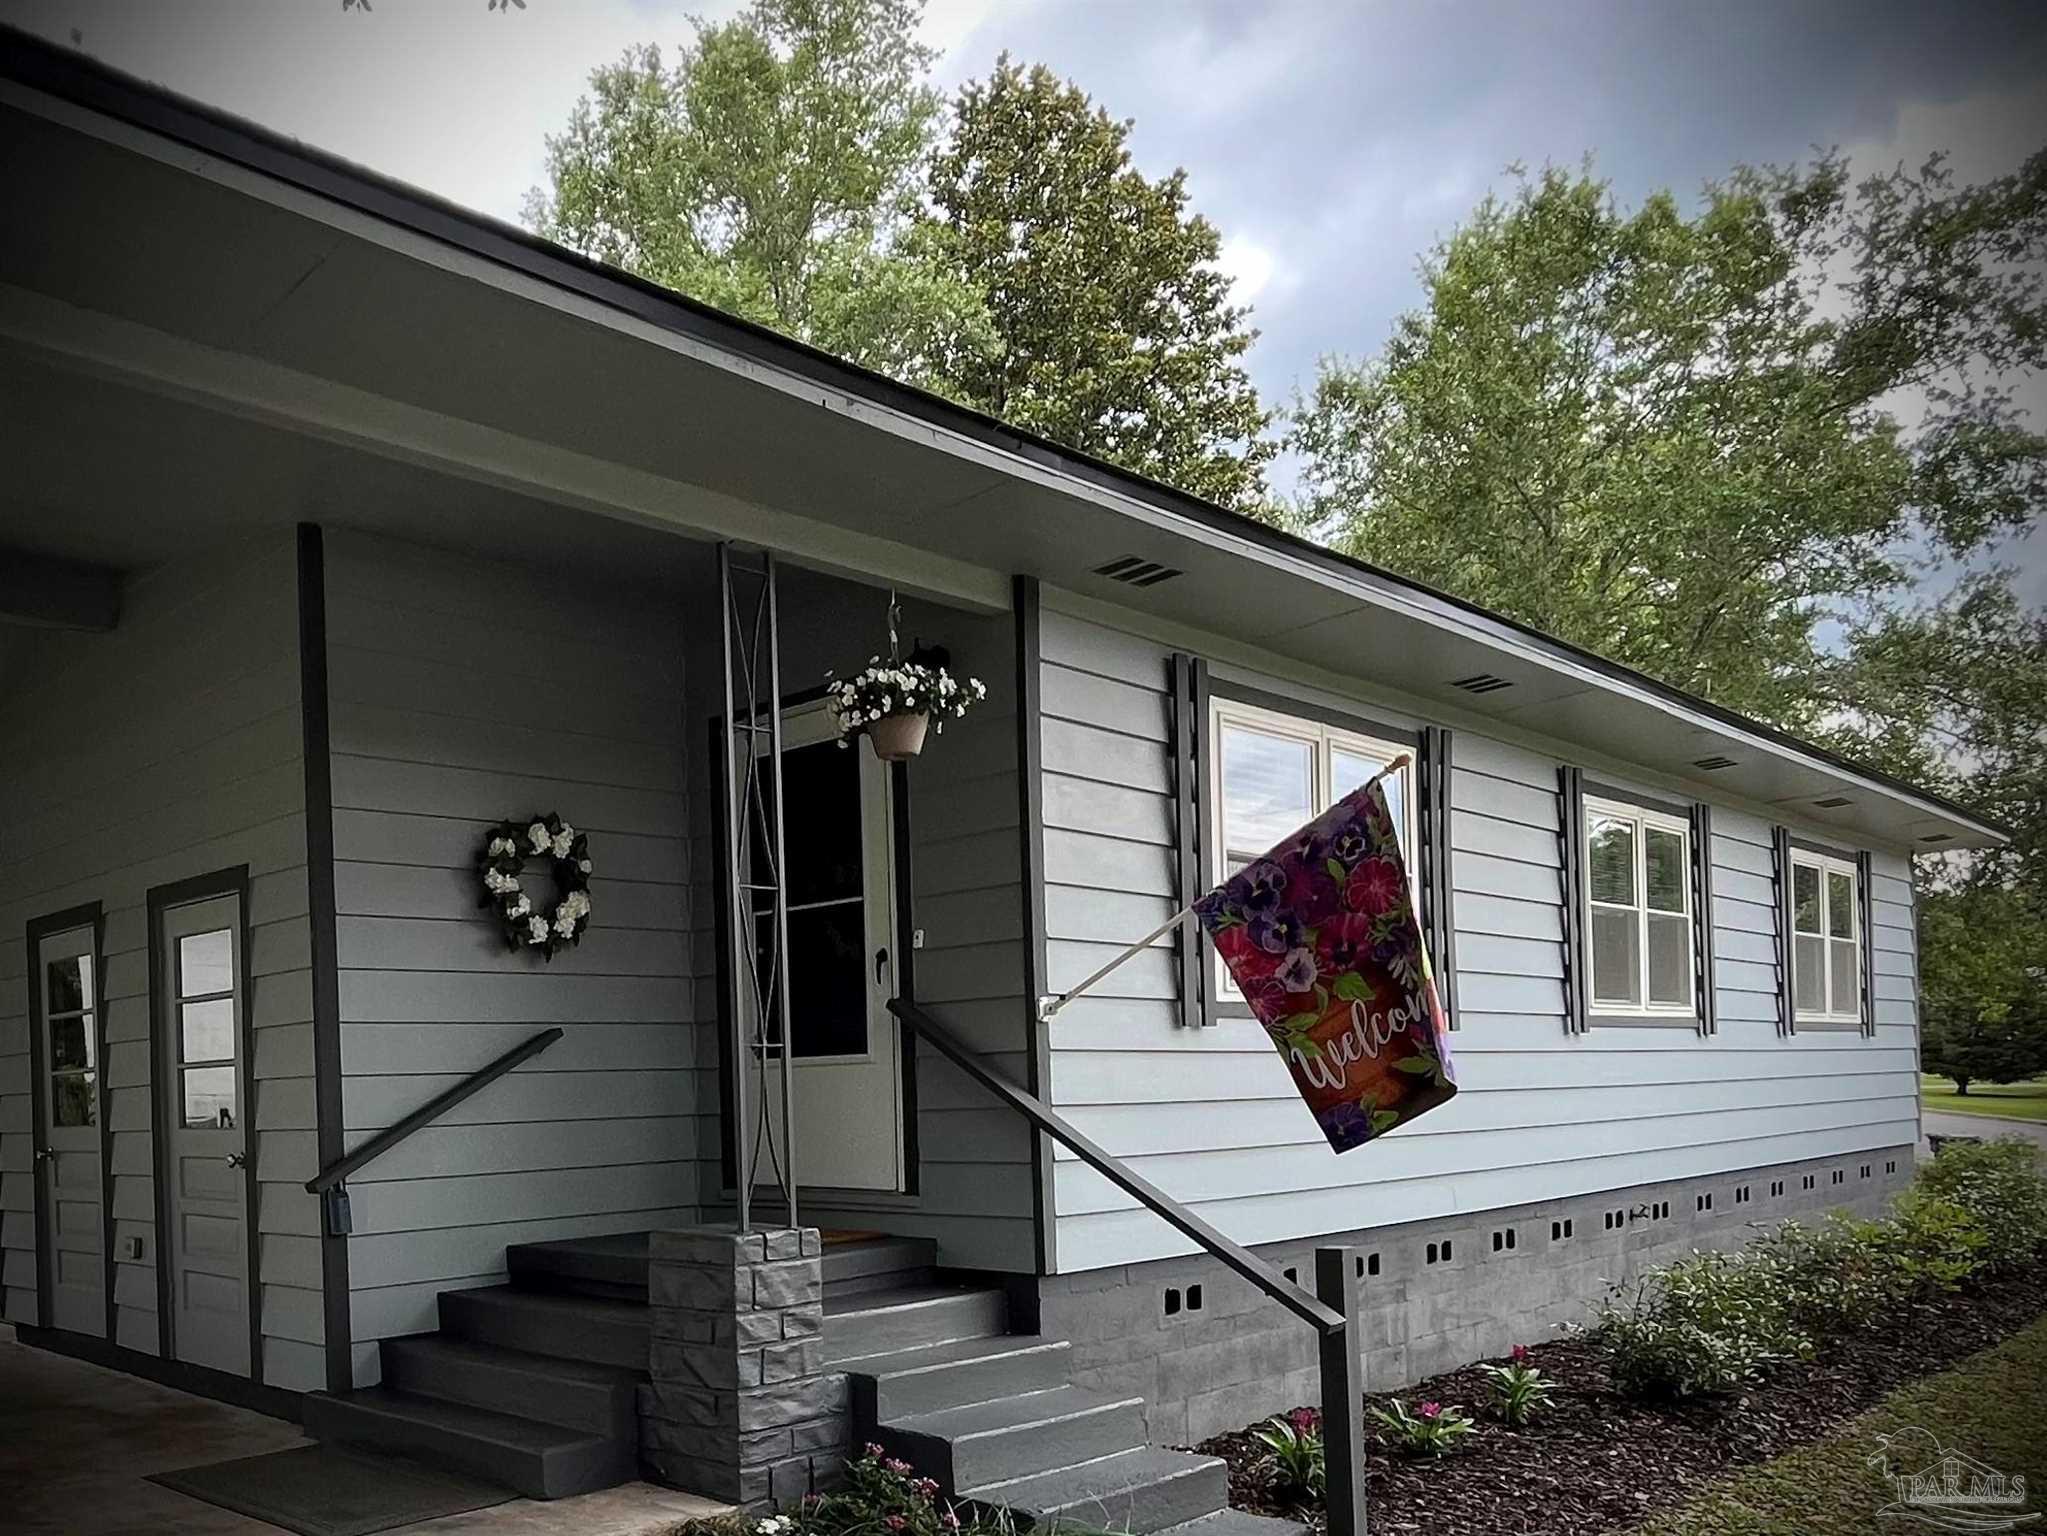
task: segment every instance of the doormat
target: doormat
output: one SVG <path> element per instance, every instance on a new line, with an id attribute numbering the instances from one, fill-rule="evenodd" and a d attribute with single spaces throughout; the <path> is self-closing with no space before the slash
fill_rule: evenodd
<path id="1" fill-rule="evenodd" d="M 502 1486 L 412 1462 L 317 1444 L 158 1474 L 148 1480 L 201 1500 L 309 1536 L 361 1536 L 511 1501 L 517 1495 Z"/>

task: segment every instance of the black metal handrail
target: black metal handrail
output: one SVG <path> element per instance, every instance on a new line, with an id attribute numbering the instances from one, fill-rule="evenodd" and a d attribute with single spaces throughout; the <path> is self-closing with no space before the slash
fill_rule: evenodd
<path id="1" fill-rule="evenodd" d="M 565 1032 L 559 1027 L 550 1027 L 539 1032 L 393 1124 L 307 1181 L 304 1187 L 308 1192 L 320 1193 L 343 1184 L 348 1177 L 484 1087 L 560 1040 Z"/>
<path id="2" fill-rule="evenodd" d="M 979 1056 L 913 1003 L 895 997 L 887 1006 L 903 1023 L 964 1072 L 1098 1172 L 1324 1336 L 1341 1334 L 1347 1325 L 1344 1317 L 1263 1259 L 1231 1239 L 1148 1181 L 1071 1125 L 1037 1097 L 993 1071 Z"/>

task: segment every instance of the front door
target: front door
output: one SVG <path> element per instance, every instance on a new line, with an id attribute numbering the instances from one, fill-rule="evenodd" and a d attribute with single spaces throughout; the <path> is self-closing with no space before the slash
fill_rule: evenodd
<path id="1" fill-rule="evenodd" d="M 163 1140 L 164 1218 L 160 1252 L 168 1267 L 170 1354 L 178 1360 L 246 1377 L 251 1373 L 250 1298 L 248 1291 L 248 1107 L 243 1102 L 244 998 L 239 897 L 221 895 L 166 908 L 158 941 L 163 988 L 158 1023 L 158 1131 Z"/>
<path id="2" fill-rule="evenodd" d="M 802 1187 L 895 1191 L 904 1185 L 903 1088 L 899 1025 L 889 1010 L 896 955 L 892 796 L 888 770 L 863 743 L 840 746 L 829 710 L 821 704 L 789 710 L 783 719 L 784 830 L 796 1177 Z M 781 1069 L 775 1046 L 750 1062 L 745 1131 L 756 1154 L 756 1182 L 774 1185 L 782 1163 Z M 757 954 L 766 957 L 773 924 L 771 895 L 755 891 L 750 900 Z M 763 854 L 756 853 L 752 882 L 766 885 L 772 877 Z M 752 996 L 743 979 L 739 991 L 743 1016 L 751 1018 Z M 769 1041 L 777 1035 L 777 1006 L 768 994 Z M 757 750 L 765 754 L 769 738 L 763 731 Z"/>
<path id="3" fill-rule="evenodd" d="M 89 924 L 39 938 L 31 960 L 37 996 L 39 1122 L 44 1135 L 36 1151 L 36 1213 L 39 1248 L 39 1316 L 44 1325 L 104 1337 L 106 1314 L 100 1090 L 101 1041 L 93 925 Z"/>

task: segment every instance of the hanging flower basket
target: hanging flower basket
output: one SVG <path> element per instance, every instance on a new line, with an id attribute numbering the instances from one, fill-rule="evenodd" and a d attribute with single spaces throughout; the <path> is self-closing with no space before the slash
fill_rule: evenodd
<path id="1" fill-rule="evenodd" d="M 902 761 L 920 755 L 929 727 L 943 733 L 945 721 L 961 718 L 972 705 L 986 697 L 986 686 L 975 678 L 956 679 L 943 665 L 914 660 L 883 660 L 877 655 L 862 672 L 849 679 L 829 681 L 826 687 L 843 746 L 855 736 L 866 733 L 878 758 L 886 762 Z"/>

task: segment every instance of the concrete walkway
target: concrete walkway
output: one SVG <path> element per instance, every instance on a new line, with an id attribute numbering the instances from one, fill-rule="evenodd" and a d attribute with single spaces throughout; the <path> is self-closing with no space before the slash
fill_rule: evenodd
<path id="1" fill-rule="evenodd" d="M 2010 1136 L 2030 1140 L 2047 1151 L 2047 1123 L 1989 1115 L 1979 1115 L 1950 1111 L 1922 1110 L 1922 1131 L 1931 1135 L 1974 1137 L 1989 1140 Z"/>
<path id="2" fill-rule="evenodd" d="M 293 1424 L 21 1344 L 10 1327 L 0 1326 L 0 1529 L 14 1536 L 278 1536 L 280 1528 L 188 1497 L 145 1480 L 160 1472 L 307 1444 Z M 550 1502 L 523 1500 L 401 1528 L 406 1536 L 671 1536 L 696 1520 L 726 1512 L 725 1505 L 641 1482 L 593 1494 Z"/>

